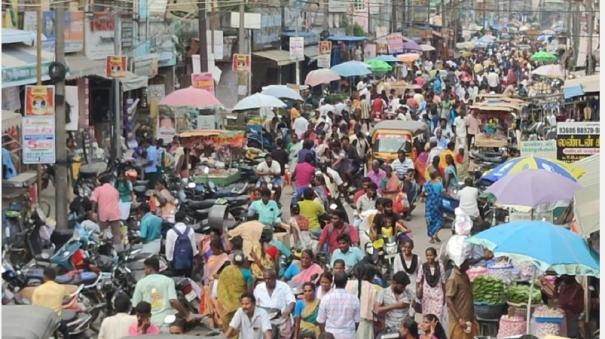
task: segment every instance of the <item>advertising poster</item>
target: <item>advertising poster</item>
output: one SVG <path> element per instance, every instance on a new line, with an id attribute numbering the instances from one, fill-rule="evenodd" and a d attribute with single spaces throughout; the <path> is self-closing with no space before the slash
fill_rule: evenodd
<path id="1" fill-rule="evenodd" d="M 78 86 L 65 86 L 66 109 L 69 113 L 69 122 L 66 122 L 66 131 L 78 131 L 79 109 Z"/>
<path id="2" fill-rule="evenodd" d="M 386 37 L 388 49 L 388 53 L 391 54 L 403 53 L 403 40 L 401 34 L 391 34 Z"/>
<path id="3" fill-rule="evenodd" d="M 367 43 L 364 48 L 364 60 L 368 60 L 376 57 L 376 44 L 368 43 Z"/>
<path id="4" fill-rule="evenodd" d="M 232 71 L 235 72 L 250 72 L 251 70 L 251 58 L 250 54 L 233 54 L 232 65 Z"/>
<path id="5" fill-rule="evenodd" d="M 573 162 L 597 153 L 599 153 L 600 141 L 600 129 L 599 122 L 559 122 L 557 125 L 557 159 L 566 162 Z"/>
<path id="6" fill-rule="evenodd" d="M 543 158 L 548 159 L 557 159 L 557 144 L 556 140 L 536 140 L 534 141 L 522 141 L 520 145 L 520 151 L 522 157 L 527 156 L 531 156 Z"/>
<path id="7" fill-rule="evenodd" d="M 376 53 L 377 55 L 388 54 L 388 45 L 385 43 L 376 43 Z"/>
<path id="8" fill-rule="evenodd" d="M 302 37 L 290 37 L 289 40 L 289 51 L 290 59 L 293 60 L 298 60 L 296 61 L 304 60 L 304 38 Z"/>
<path id="9" fill-rule="evenodd" d="M 331 58 L 332 42 L 330 41 L 320 41 L 319 44 L 319 51 L 317 59 L 317 64 L 318 68 L 330 68 L 331 64 Z"/>
<path id="10" fill-rule="evenodd" d="M 156 139 L 162 139 L 165 141 L 171 141 L 176 134 L 176 125 L 175 112 L 171 109 L 164 106 L 160 106 L 159 113 L 157 118 Z"/>
<path id="11" fill-rule="evenodd" d="M 54 115 L 47 115 L 45 116 L 24 116 L 22 122 L 22 146 L 23 164 L 55 164 L 55 120 Z"/>
<path id="12" fill-rule="evenodd" d="M 203 89 L 213 94 L 214 94 L 214 83 L 212 73 L 208 72 L 205 72 L 201 73 L 192 73 L 191 76 L 191 81 L 192 87 L 196 88 Z"/>
<path id="13" fill-rule="evenodd" d="M 55 108 L 54 100 L 55 98 L 55 90 L 54 86 L 26 86 L 25 95 L 25 116 L 42 116 L 47 115 L 53 116 Z"/>
<path id="14" fill-rule="evenodd" d="M 122 56 L 106 56 L 106 77 L 111 78 L 121 78 L 125 77 L 126 73 L 126 57 Z"/>
<path id="15" fill-rule="evenodd" d="M 330 41 L 320 41 L 319 44 L 319 55 L 329 55 L 331 54 L 332 46 L 332 42 Z"/>
<path id="16" fill-rule="evenodd" d="M 92 60 L 101 60 L 114 53 L 114 22 L 113 15 L 108 11 L 106 12 L 94 12 L 91 17 L 86 19 L 85 34 L 86 43 L 85 46 L 85 55 Z"/>
<path id="17" fill-rule="evenodd" d="M 84 46 L 84 12 L 73 12 L 65 12 L 64 19 L 64 48 L 66 53 L 78 52 L 82 50 Z M 44 11 L 42 14 L 42 20 L 43 48 L 54 51 L 54 47 L 56 38 L 56 34 L 55 30 L 56 24 L 56 20 L 54 11 Z M 25 11 L 23 18 L 23 30 L 35 32 L 36 30 L 36 11 Z"/>

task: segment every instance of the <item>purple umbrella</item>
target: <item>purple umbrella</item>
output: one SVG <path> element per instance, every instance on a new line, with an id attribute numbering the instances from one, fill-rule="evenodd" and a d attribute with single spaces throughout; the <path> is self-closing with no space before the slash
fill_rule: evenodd
<path id="1" fill-rule="evenodd" d="M 531 207 L 535 207 L 541 204 L 559 201 L 566 201 L 572 199 L 576 190 L 580 189 L 580 185 L 574 181 L 555 173 L 542 169 L 535 170 L 524 170 L 506 176 L 489 187 L 486 191 L 496 196 L 497 202 L 508 205 L 515 205 Z"/>
<path id="2" fill-rule="evenodd" d="M 421 49 L 419 45 L 414 41 L 412 40 L 407 40 L 403 45 L 403 49 L 406 50 L 420 51 Z"/>

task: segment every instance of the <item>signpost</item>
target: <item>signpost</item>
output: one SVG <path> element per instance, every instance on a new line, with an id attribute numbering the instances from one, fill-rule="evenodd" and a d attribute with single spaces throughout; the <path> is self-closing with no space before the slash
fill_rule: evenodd
<path id="1" fill-rule="evenodd" d="M 576 161 L 594 154 L 599 153 L 600 141 L 600 127 L 599 122 L 559 122 L 557 125 L 557 159 L 562 161 L 569 162 Z"/>
<path id="2" fill-rule="evenodd" d="M 557 144 L 556 140 L 537 140 L 535 141 L 521 141 L 520 148 L 521 156 L 531 156 L 543 158 L 548 159 L 557 159 Z"/>
<path id="3" fill-rule="evenodd" d="M 300 85 L 300 61 L 304 59 L 304 37 L 289 37 L 289 51 L 290 59 L 296 61 L 296 83 Z"/>

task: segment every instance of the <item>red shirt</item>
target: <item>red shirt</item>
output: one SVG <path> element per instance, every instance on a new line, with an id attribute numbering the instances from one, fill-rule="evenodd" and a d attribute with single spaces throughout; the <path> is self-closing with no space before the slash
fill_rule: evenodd
<path id="1" fill-rule="evenodd" d="M 321 233 L 318 244 L 320 248 L 327 242 L 329 254 L 332 254 L 338 247 L 338 243 L 337 238 L 342 234 L 348 234 L 351 240 L 351 245 L 359 245 L 359 237 L 356 229 L 351 225 L 345 224 L 341 229 L 337 229 L 330 223 L 324 227 Z"/>
<path id="2" fill-rule="evenodd" d="M 357 200 L 366 193 L 364 189 L 360 189 L 356 192 L 355 192 L 352 200 L 353 204 L 356 204 Z"/>
<path id="3" fill-rule="evenodd" d="M 384 103 L 381 97 L 378 97 L 374 99 L 372 103 L 372 111 L 381 113 L 382 112 L 384 107 L 383 106 Z"/>
<path id="4" fill-rule="evenodd" d="M 307 187 L 310 185 L 312 179 L 315 172 L 315 168 L 310 164 L 306 162 L 301 162 L 296 165 L 293 175 L 295 175 L 295 184 L 296 188 L 300 188 Z"/>

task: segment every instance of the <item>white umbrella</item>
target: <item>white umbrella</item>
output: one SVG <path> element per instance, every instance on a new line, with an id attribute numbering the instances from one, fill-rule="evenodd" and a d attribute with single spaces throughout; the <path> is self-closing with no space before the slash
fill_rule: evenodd
<path id="1" fill-rule="evenodd" d="M 421 51 L 425 52 L 430 51 L 434 51 L 435 49 L 436 48 L 428 44 L 420 44 L 419 46 L 421 50 Z"/>
<path id="2" fill-rule="evenodd" d="M 551 78 L 557 78 L 564 79 L 565 77 L 563 69 L 559 65 L 553 64 L 541 66 L 530 72 L 533 74 Z"/>
<path id="3" fill-rule="evenodd" d="M 286 107 L 286 104 L 282 101 L 272 96 L 266 95 L 260 93 L 256 93 L 241 100 L 233 107 L 232 111 L 245 110 L 250 110 L 262 108 Z"/>
<path id="4" fill-rule="evenodd" d="M 261 94 L 272 96 L 278 98 L 282 98 L 294 100 L 303 101 L 303 98 L 294 89 L 290 88 L 285 85 L 270 85 L 262 88 Z"/>

